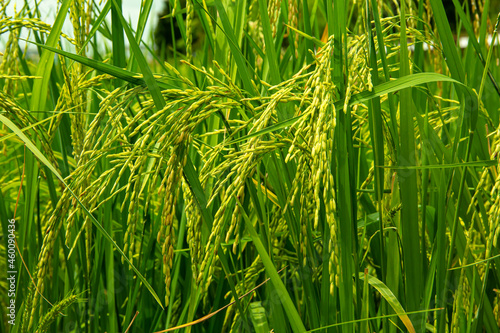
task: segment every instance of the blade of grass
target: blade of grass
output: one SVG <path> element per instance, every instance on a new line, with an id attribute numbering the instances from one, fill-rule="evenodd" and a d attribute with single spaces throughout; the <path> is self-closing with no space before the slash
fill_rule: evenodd
<path id="1" fill-rule="evenodd" d="M 125 68 L 127 64 L 126 59 L 124 33 L 124 27 L 127 23 L 123 19 L 121 14 L 122 0 L 111 0 L 113 4 L 111 8 L 111 26 L 112 48 L 112 59 L 114 65 L 120 68 Z M 119 80 L 115 80 L 115 86 L 116 88 L 122 85 L 122 82 Z"/>
<path id="2" fill-rule="evenodd" d="M 54 51 L 47 48 L 42 53 L 37 68 L 35 76 L 42 77 L 42 80 L 35 80 L 32 95 L 30 109 L 32 111 L 44 111 L 46 107 L 48 87 L 51 72 L 54 62 Z M 49 36 L 45 45 L 48 47 L 55 47 L 59 40 L 61 31 L 70 5 L 72 1 L 70 0 L 66 0 L 62 2 L 60 9 L 53 25 Z"/>
<path id="3" fill-rule="evenodd" d="M 268 15 L 267 5 L 265 0 L 258 0 L 260 14 L 263 27 L 263 31 L 265 43 L 266 55 L 266 60 L 268 67 L 268 73 L 270 74 L 271 84 L 275 85 L 281 82 L 280 74 L 278 70 L 279 66 L 276 56 L 275 46 L 272 35 L 272 32 Z M 262 79 L 266 80 L 266 74 Z"/>
<path id="4" fill-rule="evenodd" d="M 149 90 L 151 94 L 156 107 L 159 111 L 165 107 L 165 100 L 162 95 L 158 84 L 155 79 L 151 70 L 137 42 L 134 37 L 130 28 L 123 17 L 119 4 L 122 2 L 119 0 L 111 0 L 117 17 L 121 23 L 129 42 L 130 47 L 135 56 L 144 77 L 144 81 Z M 124 49 L 119 50 L 124 53 Z"/>
<path id="5" fill-rule="evenodd" d="M 15 133 L 26 145 L 36 158 L 50 170 L 65 186 L 82 209 L 89 217 L 100 233 L 108 240 L 134 271 L 145 286 L 160 306 L 163 306 L 158 296 L 151 286 L 143 276 L 132 263 L 99 222 L 87 209 L 76 195 L 66 183 L 62 177 L 52 164 L 47 159 L 30 139 L 25 136 L 25 135 L 14 123 L 4 116 L 0 114 L 0 121 Z"/>
<path id="6" fill-rule="evenodd" d="M 365 321 L 372 320 L 374 321 L 378 319 L 389 318 L 398 316 L 403 315 L 408 315 L 419 314 L 443 310 L 443 308 L 436 308 L 432 309 L 424 310 L 410 312 L 398 313 L 394 314 L 384 315 L 362 319 L 354 320 L 348 323 L 343 322 L 341 323 L 334 324 L 319 328 L 307 331 L 308 333 L 310 332 L 314 332 L 322 330 L 333 327 L 344 326 L 342 325 L 350 324 L 361 323 Z"/>
<path id="7" fill-rule="evenodd" d="M 39 46 L 50 51 L 71 59 L 102 72 L 113 76 L 122 80 L 126 81 L 135 85 L 143 86 L 147 86 L 145 79 L 143 79 L 141 74 L 137 73 L 134 73 L 124 69 L 108 64 L 89 58 L 85 57 L 65 51 L 54 48 L 49 46 L 28 41 L 29 42 Z M 176 89 L 177 87 L 166 83 L 157 81 L 156 84 L 160 87 L 164 89 Z"/>
<path id="8" fill-rule="evenodd" d="M 397 166 L 379 166 L 382 168 L 389 168 L 395 170 L 401 170 L 405 169 L 412 170 L 438 169 L 448 169 L 452 168 L 471 167 L 490 167 L 495 166 L 499 164 L 499 160 L 487 160 L 483 161 L 462 162 L 458 163 L 442 164 L 432 165 L 428 164 L 419 166 L 403 166 L 405 167 Z"/>
<path id="9" fill-rule="evenodd" d="M 496 93 L 500 96 L 500 89 L 494 77 L 491 72 L 487 67 L 484 55 L 479 44 L 477 40 L 469 19 L 467 17 L 460 4 L 457 0 L 452 0 L 455 7 L 455 10 L 459 17 L 467 33 L 469 38 L 468 40 L 472 45 L 477 55 L 483 66 L 487 72 L 489 78 L 495 89 Z M 495 40 L 494 38 L 491 40 Z"/>
<path id="10" fill-rule="evenodd" d="M 19 248 L 25 250 L 25 241 L 31 249 L 39 248 L 34 237 L 29 237 L 35 230 L 35 223 L 29 223 L 35 220 L 36 200 L 39 195 L 40 171 L 35 156 L 27 153 L 25 161 L 25 192 L 23 219 L 27 223 L 22 223 L 19 231 L 22 236 L 19 240 Z M 29 108 L 30 112 L 41 111 L 45 111 L 47 105 L 49 93 L 49 84 L 52 88 L 55 84 L 52 80 L 52 76 L 54 64 L 54 53 L 46 49 L 41 52 L 35 75 L 43 78 L 34 82 Z M 71 1 L 65 0 L 61 4 L 50 33 L 46 41 L 46 45 L 50 47 L 55 47 L 59 41 L 60 36 L 68 11 Z M 30 268 L 35 266 L 37 261 L 34 255 L 27 254 L 27 263 Z M 41 143 L 37 138 L 32 147 L 38 150 L 41 149 Z M 2 122 L 7 121 L 18 129 L 11 121 L 2 115 Z M 38 119 L 42 118 L 43 112 L 36 115 Z M 37 33 L 34 37 L 38 37 Z"/>
<path id="11" fill-rule="evenodd" d="M 351 125 L 342 108 L 337 110 L 337 124 L 335 132 L 336 147 L 336 156 L 335 156 L 337 167 L 336 172 L 337 194 L 338 206 L 344 208 L 338 211 L 339 220 L 343 222 L 339 226 L 339 246 L 341 250 L 340 257 L 340 264 L 342 268 L 339 274 L 340 279 L 339 296 L 341 312 L 341 318 L 343 322 L 350 322 L 355 319 L 355 310 L 353 302 L 353 275 L 355 271 L 353 256 L 355 249 L 355 235 L 353 232 L 353 228 L 356 223 L 355 217 L 352 213 L 352 208 L 357 204 L 352 200 L 351 193 L 351 177 L 348 156 L 353 156 L 348 154 L 348 141 L 346 137 L 349 135 L 349 129 Z M 347 332 L 355 332 L 355 325 L 347 325 L 344 329 Z"/>
<path id="12" fill-rule="evenodd" d="M 423 279 L 424 275 L 422 261 L 422 253 L 420 253 L 419 222 L 417 177 L 415 169 L 405 169 L 406 166 L 414 166 L 416 162 L 416 150 L 415 143 L 412 92 L 411 88 L 406 88 L 401 90 L 400 95 L 400 149 L 398 159 L 398 165 L 403 168 L 398 171 L 398 177 L 402 207 L 401 212 L 401 227 L 405 280 L 406 306 L 409 311 L 414 311 L 419 310 L 423 288 Z M 401 6 L 400 24 L 401 28 L 400 35 L 400 76 L 406 76 L 410 75 L 409 61 L 407 42 L 406 19 L 406 4 L 402 1 Z"/>
<path id="13" fill-rule="evenodd" d="M 369 306 L 370 308 L 369 296 L 368 269 L 365 269 L 364 274 L 363 295 L 363 303 L 361 315 L 361 319 L 368 319 L 369 317 Z M 362 324 L 364 325 L 360 326 L 362 327 L 361 332 L 365 332 L 369 333 L 370 332 L 369 325 L 370 324 L 368 320 Z"/>
<path id="14" fill-rule="evenodd" d="M 406 312 L 398 300 L 394 295 L 392 291 L 381 281 L 375 277 L 368 274 L 363 273 L 359 273 L 359 279 L 363 280 L 367 279 L 369 284 L 377 290 L 381 295 L 388 303 L 398 315 L 398 316 L 407 328 L 409 332 L 414 333 L 416 332 L 415 329 Z"/>
<path id="15" fill-rule="evenodd" d="M 227 38 L 231 52 L 238 67 L 238 72 L 242 81 L 245 90 L 250 93 L 256 93 L 254 86 L 252 85 L 250 73 L 248 68 L 246 64 L 246 60 L 243 55 L 238 45 L 236 36 L 231 24 L 226 13 L 224 6 L 220 0 L 214 0 L 223 27 L 222 31 L 226 34 Z"/>
<path id="16" fill-rule="evenodd" d="M 258 234 L 240 202 L 236 198 L 236 203 L 241 209 L 241 213 L 243 217 L 246 227 L 259 254 L 267 272 L 276 291 L 276 297 L 278 297 L 284 308 L 294 332 L 298 332 L 302 333 L 307 331 L 306 330 L 299 314 L 293 302 L 274 265 L 265 249 L 265 248 Z"/>
<path id="17" fill-rule="evenodd" d="M 463 84 L 465 81 L 465 72 L 454 41 L 453 36 L 442 1 L 438 0 L 430 0 L 430 2 L 434 16 L 433 16 L 440 38 L 441 43 L 443 47 L 444 56 L 452 77 Z"/>

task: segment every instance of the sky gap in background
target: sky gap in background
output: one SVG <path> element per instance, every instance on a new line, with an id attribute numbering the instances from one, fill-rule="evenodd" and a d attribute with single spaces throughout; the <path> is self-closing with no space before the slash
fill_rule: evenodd
<path id="1" fill-rule="evenodd" d="M 158 15 L 163 8 L 164 0 L 154 0 L 143 37 L 143 41 L 152 46 L 152 34 L 158 21 Z M 141 8 L 141 4 L 142 0 L 122 0 L 122 11 L 126 20 L 132 24 L 132 27 L 135 31 L 137 24 Z M 57 11 L 57 0 L 38 0 L 41 16 L 41 20 L 49 24 L 53 25 Z M 19 12 L 26 2 L 32 8 L 35 4 L 35 0 L 11 0 L 7 8 L 7 14 L 10 16 L 14 16 L 15 12 L 14 7 Z M 66 20 L 62 32 L 72 37 L 73 35 L 73 29 L 70 20 Z M 8 33 L 0 34 L 0 52 L 2 52 L 8 39 Z M 106 1 L 94 0 L 95 4 L 102 9 Z M 111 14 L 109 13 L 106 19 L 109 25 L 111 22 Z M 22 35 L 25 39 L 28 35 Z"/>

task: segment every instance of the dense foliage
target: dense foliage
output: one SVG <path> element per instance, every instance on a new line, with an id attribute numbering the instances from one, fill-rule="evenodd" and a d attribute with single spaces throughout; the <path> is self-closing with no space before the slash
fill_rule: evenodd
<path id="1" fill-rule="evenodd" d="M 440 0 L 392 1 L 202 0 L 170 1 L 169 13 L 172 41 L 181 38 L 180 44 L 154 43 L 143 37 L 152 2 L 143 0 L 136 32 L 121 15 L 121 0 L 103 2 L 62 0 L 53 25 L 39 21 L 36 5 L 19 7 L 15 16 L 7 16 L 5 1 L 0 2 L 0 35 L 5 44 L 0 65 L 0 306 L 0 332 L 156 332 L 178 326 L 178 332 L 398 332 L 499 332 L 500 259 L 497 242 L 500 226 L 499 166 L 500 130 L 499 48 L 490 41 L 497 40 L 498 16 L 489 0 L 453 1 L 451 17 Z M 66 21 L 72 23 L 72 34 L 62 29 Z M 14 320 L 8 306 L 15 302 Z"/>

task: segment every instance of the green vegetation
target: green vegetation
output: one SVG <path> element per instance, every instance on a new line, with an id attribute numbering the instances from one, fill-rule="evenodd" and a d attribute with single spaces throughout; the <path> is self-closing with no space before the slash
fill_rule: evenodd
<path id="1" fill-rule="evenodd" d="M 453 1 L 456 20 L 451 26 L 441 0 L 409 1 L 396 8 L 392 1 L 204 0 L 170 1 L 171 16 L 185 44 L 153 50 L 142 29 L 133 32 L 121 13 L 121 0 L 110 0 L 100 9 L 92 2 L 63 0 L 52 26 L 39 21 L 36 6 L 18 8 L 17 16 L 7 17 L 5 2 L 0 2 L 0 36 L 7 43 L 0 64 L 0 320 L 0 332 L 157 332 L 178 326 L 177 332 L 499 332 L 500 253 L 496 244 L 500 229 L 499 171 L 500 133 L 499 46 L 490 46 L 487 36 L 497 37 L 498 19 L 490 0 Z M 149 19 L 152 0 L 143 0 L 138 27 Z M 29 48 L 38 51 L 38 57 L 27 57 L 21 32 L 29 32 Z M 65 21 L 70 21 L 74 29 L 72 37 L 61 33 Z M 460 49 L 456 36 L 469 36 L 469 46 Z M 14 300 L 16 308 L 14 320 L 8 307 Z M 193 36 L 200 26 L 205 37 Z M 12 224 L 15 228 L 16 246 L 12 240 Z M 16 271 L 14 285 L 7 279 Z"/>

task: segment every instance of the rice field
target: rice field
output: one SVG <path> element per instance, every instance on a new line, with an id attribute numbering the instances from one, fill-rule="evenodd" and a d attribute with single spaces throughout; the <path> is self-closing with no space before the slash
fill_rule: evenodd
<path id="1" fill-rule="evenodd" d="M 122 15 L 123 1 L 60 0 L 53 23 L 42 22 L 39 9 L 44 0 L 18 4 L 15 15 L 7 15 L 8 1 L 0 1 L 0 264 L 0 332 L 385 332 L 500 332 L 500 254 L 497 242 L 500 231 L 500 89 L 499 10 L 498 1 L 272 0 L 171 0 L 161 19 L 170 24 L 170 43 L 150 39 L 144 28 L 152 17 L 152 0 L 143 0 L 134 26 Z"/>

